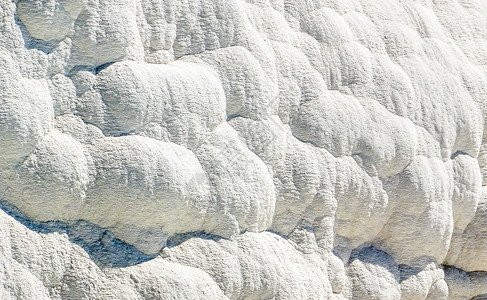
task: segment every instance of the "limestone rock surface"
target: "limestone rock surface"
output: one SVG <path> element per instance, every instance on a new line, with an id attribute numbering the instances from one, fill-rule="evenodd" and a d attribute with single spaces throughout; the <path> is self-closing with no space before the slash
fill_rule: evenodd
<path id="1" fill-rule="evenodd" d="M 487 2 L 483 0 L 41 0 L 0 0 L 0 299 L 460 299 L 483 299 L 487 297 Z"/>

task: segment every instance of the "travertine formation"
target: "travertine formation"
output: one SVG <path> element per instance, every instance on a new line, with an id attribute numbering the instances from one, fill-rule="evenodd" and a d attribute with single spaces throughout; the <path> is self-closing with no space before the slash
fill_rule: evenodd
<path id="1" fill-rule="evenodd" d="M 481 0 L 13 0 L 0 0 L 0 208 L 0 299 L 466 299 L 487 297 L 487 131 L 484 120 L 487 115 L 487 1 Z"/>

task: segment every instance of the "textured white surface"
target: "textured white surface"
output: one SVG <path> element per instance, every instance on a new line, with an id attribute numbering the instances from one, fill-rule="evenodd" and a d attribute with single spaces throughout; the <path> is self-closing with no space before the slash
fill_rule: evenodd
<path id="1" fill-rule="evenodd" d="M 186 0 L 0 0 L 0 200 L 6 213 L 0 212 L 0 299 L 467 299 L 487 294 L 487 127 L 487 3 L 483 0 L 388 0 Z"/>

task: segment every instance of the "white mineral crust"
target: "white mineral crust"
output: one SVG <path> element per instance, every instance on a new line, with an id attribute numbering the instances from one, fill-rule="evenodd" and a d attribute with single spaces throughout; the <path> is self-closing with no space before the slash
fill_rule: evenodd
<path id="1" fill-rule="evenodd" d="M 0 0 L 0 223 L 0 299 L 350 299 L 487 299 L 487 122 L 487 0 Z"/>

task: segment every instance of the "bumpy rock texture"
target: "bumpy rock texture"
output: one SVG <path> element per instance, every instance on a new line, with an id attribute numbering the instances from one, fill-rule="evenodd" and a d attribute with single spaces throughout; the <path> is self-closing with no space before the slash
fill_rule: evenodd
<path id="1" fill-rule="evenodd" d="M 487 116 L 487 1 L 481 0 L 15 0 L 0 0 L 0 201 L 0 299 L 467 299 L 487 296 L 487 131 L 484 120 Z"/>

